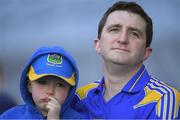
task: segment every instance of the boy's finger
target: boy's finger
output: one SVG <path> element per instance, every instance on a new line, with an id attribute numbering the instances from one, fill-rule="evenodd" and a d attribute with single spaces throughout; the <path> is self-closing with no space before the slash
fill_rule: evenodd
<path id="1" fill-rule="evenodd" d="M 59 104 L 59 103 L 56 98 L 55 98 L 51 96 L 48 97 L 52 100 L 51 101 L 57 104 Z"/>

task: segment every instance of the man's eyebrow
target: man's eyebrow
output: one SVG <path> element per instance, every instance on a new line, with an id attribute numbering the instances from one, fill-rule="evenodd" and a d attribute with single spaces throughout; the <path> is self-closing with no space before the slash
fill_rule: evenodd
<path id="1" fill-rule="evenodd" d="M 107 30 L 111 29 L 112 28 L 118 28 L 123 26 L 119 24 L 113 24 L 108 26 L 107 25 Z M 142 35 L 142 31 L 140 29 L 133 27 L 129 26 L 128 29 L 132 31 L 136 31 L 141 35 Z"/>
<path id="2" fill-rule="evenodd" d="M 106 28 L 109 29 L 114 27 L 117 28 L 122 26 L 119 24 L 113 24 L 111 25 L 110 25 Z"/>

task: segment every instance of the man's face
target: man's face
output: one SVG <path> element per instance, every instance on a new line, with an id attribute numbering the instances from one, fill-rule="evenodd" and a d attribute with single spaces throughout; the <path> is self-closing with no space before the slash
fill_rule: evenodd
<path id="1" fill-rule="evenodd" d="M 101 37 L 100 40 L 95 40 L 95 47 L 97 52 L 102 55 L 103 58 L 105 62 L 111 62 L 116 64 L 125 65 L 134 65 L 139 64 L 146 60 L 151 52 L 151 48 L 146 48 L 146 24 L 143 18 L 140 16 L 136 14 L 125 11 L 113 11 L 108 17 L 105 25 L 102 31 Z"/>
<path id="2" fill-rule="evenodd" d="M 29 92 L 32 93 L 32 97 L 34 101 L 34 102 L 39 109 L 43 111 L 43 110 L 46 111 L 47 109 L 47 103 L 52 99 L 49 97 L 52 97 L 56 99 L 59 103 L 59 104 L 63 104 L 65 100 L 68 95 L 68 93 L 70 89 L 70 85 L 63 80 L 57 77 L 51 76 L 47 76 L 42 78 L 41 78 L 38 80 L 31 82 L 28 84 Z"/>

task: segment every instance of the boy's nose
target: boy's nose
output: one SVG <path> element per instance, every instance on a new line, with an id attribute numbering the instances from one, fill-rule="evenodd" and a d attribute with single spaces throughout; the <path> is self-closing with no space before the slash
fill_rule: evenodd
<path id="1" fill-rule="evenodd" d="M 53 85 L 49 85 L 46 89 L 46 94 L 51 95 L 55 94 L 54 93 L 54 86 Z"/>

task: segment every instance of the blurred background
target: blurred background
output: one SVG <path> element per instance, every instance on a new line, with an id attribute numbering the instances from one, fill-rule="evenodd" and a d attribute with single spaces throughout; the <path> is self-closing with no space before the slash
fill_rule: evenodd
<path id="1" fill-rule="evenodd" d="M 19 81 L 22 70 L 27 61 L 34 51 L 41 46 L 51 46 L 58 45 L 62 46 L 76 59 L 80 73 L 80 81 L 79 86 L 81 86 L 98 79 L 101 79 L 102 75 L 102 68 L 100 55 L 98 56 L 93 47 L 93 40 L 96 38 L 98 25 L 100 19 L 109 6 L 111 6 L 116 0 L 0 0 L 0 63 L 3 64 L 5 74 L 3 88 L 8 94 L 16 99 L 18 103 L 22 103 L 22 101 L 19 90 Z M 154 34 L 152 44 L 153 52 L 149 59 L 145 63 L 149 73 L 167 83 L 180 90 L 180 53 L 179 55 L 180 47 L 180 21 L 180 0 L 136 0 L 136 2 L 140 4 L 151 17 L 154 24 Z"/>

